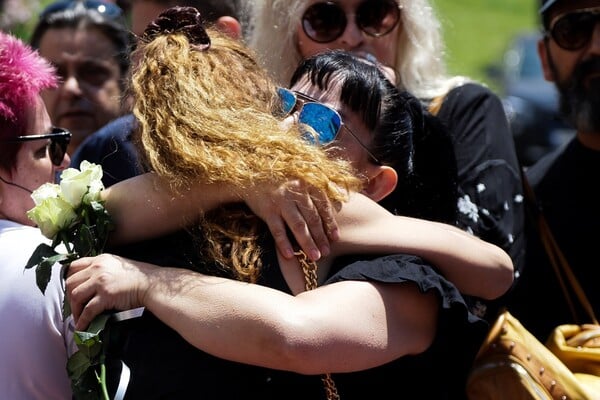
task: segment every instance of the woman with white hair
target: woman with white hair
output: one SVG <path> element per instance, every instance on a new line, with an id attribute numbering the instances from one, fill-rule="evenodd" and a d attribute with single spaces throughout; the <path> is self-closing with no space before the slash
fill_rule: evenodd
<path id="1" fill-rule="evenodd" d="M 253 6 L 252 15 L 253 28 L 248 37 L 249 44 L 256 50 L 265 65 L 282 85 L 287 85 L 294 69 L 302 59 L 330 49 L 343 49 L 380 63 L 394 72 L 397 86 L 415 95 L 446 123 L 452 137 L 457 160 L 459 191 L 458 203 L 459 209 L 458 226 L 501 247 L 510 254 L 517 272 L 520 268 L 523 250 L 523 233 L 524 217 L 519 167 L 510 131 L 500 100 L 487 88 L 464 77 L 448 75 L 444 60 L 444 48 L 440 24 L 428 0 L 257 0 Z M 480 316 L 485 312 L 479 303 Z"/>

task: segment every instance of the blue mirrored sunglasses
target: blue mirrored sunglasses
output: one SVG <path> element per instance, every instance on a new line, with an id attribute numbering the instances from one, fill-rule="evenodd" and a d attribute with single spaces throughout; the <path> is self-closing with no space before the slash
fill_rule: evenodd
<path id="1" fill-rule="evenodd" d="M 295 111 L 299 111 L 298 120 L 300 127 L 304 134 L 304 138 L 314 144 L 327 145 L 335 140 L 342 128 L 346 129 L 357 142 L 363 148 L 376 164 L 380 164 L 380 162 L 353 132 L 344 124 L 340 115 L 336 110 L 319 102 L 315 99 L 302 93 L 293 91 L 283 88 L 278 88 L 281 109 L 279 115 L 282 117 L 289 115 Z"/>
<path id="2" fill-rule="evenodd" d="M 97 0 L 84 0 L 80 1 L 76 0 L 65 0 L 49 4 L 40 14 L 40 19 L 43 19 L 52 14 L 57 12 L 61 12 L 67 10 L 72 10 L 78 7 L 82 7 L 87 10 L 93 10 L 109 18 L 114 19 L 120 17 L 123 13 L 122 9 L 115 4 L 107 1 Z"/>

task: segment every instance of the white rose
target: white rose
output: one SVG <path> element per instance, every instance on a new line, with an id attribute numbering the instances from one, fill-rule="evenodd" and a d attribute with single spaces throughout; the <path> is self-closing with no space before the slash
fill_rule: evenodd
<path id="1" fill-rule="evenodd" d="M 50 239 L 54 239 L 58 232 L 70 226 L 77 217 L 77 216 L 71 205 L 61 197 L 47 197 L 38 205 L 27 212 L 27 216 L 39 227 L 43 235 Z"/>
<path id="2" fill-rule="evenodd" d="M 42 203 L 45 199 L 50 198 L 54 198 L 59 197 L 60 191 L 60 186 L 56 184 L 50 183 L 46 183 L 42 185 L 31 194 L 32 199 L 33 199 L 35 204 L 38 205 Z"/>
<path id="3" fill-rule="evenodd" d="M 85 202 L 89 204 L 90 201 L 99 199 L 99 193 L 104 188 L 101 180 L 102 176 L 102 170 L 101 166 L 85 161 L 81 162 L 81 171 L 70 167 L 62 172 L 60 186 L 63 198 L 75 208 L 79 206 L 85 198 Z"/>

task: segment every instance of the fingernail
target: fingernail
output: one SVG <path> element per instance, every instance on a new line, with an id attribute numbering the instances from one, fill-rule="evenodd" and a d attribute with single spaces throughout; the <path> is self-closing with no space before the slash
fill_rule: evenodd
<path id="1" fill-rule="evenodd" d="M 289 259 L 291 259 L 294 255 L 294 253 L 292 249 L 288 247 L 288 248 L 285 249 L 284 254 L 284 258 Z"/>
<path id="2" fill-rule="evenodd" d="M 324 245 L 320 247 L 321 255 L 321 256 L 325 257 L 329 255 L 330 253 L 330 247 L 328 245 Z"/>
<path id="3" fill-rule="evenodd" d="M 329 235 L 331 240 L 333 240 L 335 241 L 339 239 L 339 229 L 336 228 L 331 230 Z"/>
<path id="4" fill-rule="evenodd" d="M 318 249 L 314 249 L 310 251 L 310 256 L 311 260 L 316 261 L 318 261 L 321 257 L 321 253 Z"/>

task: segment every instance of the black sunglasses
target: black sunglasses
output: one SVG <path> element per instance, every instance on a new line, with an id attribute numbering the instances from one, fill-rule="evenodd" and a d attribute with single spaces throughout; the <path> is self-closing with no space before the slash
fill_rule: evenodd
<path id="1" fill-rule="evenodd" d="M 547 34 L 555 41 L 557 45 L 566 50 L 573 51 L 581 49 L 588 44 L 593 34 L 596 25 L 600 20 L 600 6 L 593 8 L 589 8 L 563 14 L 556 17 Z"/>
<path id="2" fill-rule="evenodd" d="M 122 9 L 115 4 L 107 1 L 97 0 L 84 0 L 80 1 L 76 0 L 63 0 L 48 5 L 40 14 L 40 19 L 43 19 L 52 14 L 57 12 L 61 12 L 67 10 L 72 10 L 81 7 L 87 10 L 92 10 L 111 19 L 115 19 L 121 16 L 123 13 Z"/>
<path id="3" fill-rule="evenodd" d="M 302 26 L 306 35 L 315 42 L 322 43 L 332 42 L 341 36 L 345 30 L 348 22 L 346 13 L 338 3 L 331 1 L 327 1 L 314 4 L 307 8 L 302 17 Z M 370 36 L 379 37 L 388 34 L 398 25 L 400 18 L 400 5 L 394 0 L 366 0 L 358 6 L 354 15 L 356 24 L 360 30 Z"/>
<path id="4" fill-rule="evenodd" d="M 9 139 L 3 140 L 4 142 L 11 143 L 23 142 L 27 141 L 49 139 L 48 147 L 48 154 L 52 163 L 56 166 L 60 166 L 63 160 L 72 135 L 68 130 L 57 127 L 53 127 L 50 133 L 46 134 L 19 136 Z"/>

